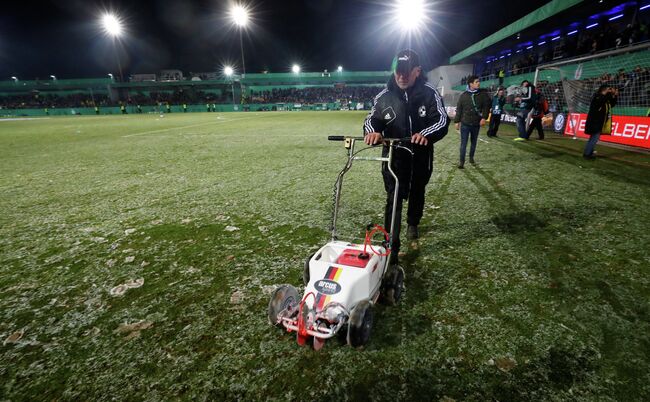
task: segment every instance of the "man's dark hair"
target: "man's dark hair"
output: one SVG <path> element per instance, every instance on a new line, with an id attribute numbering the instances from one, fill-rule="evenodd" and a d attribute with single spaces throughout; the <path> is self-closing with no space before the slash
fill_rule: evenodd
<path id="1" fill-rule="evenodd" d="M 470 75 L 468 78 L 467 83 L 469 84 L 474 82 L 474 81 L 479 79 L 479 77 L 475 75 Z"/>
<path id="2" fill-rule="evenodd" d="M 530 82 L 528 80 L 524 80 L 521 82 L 521 86 L 523 86 L 524 83 L 528 83 L 530 86 Z"/>

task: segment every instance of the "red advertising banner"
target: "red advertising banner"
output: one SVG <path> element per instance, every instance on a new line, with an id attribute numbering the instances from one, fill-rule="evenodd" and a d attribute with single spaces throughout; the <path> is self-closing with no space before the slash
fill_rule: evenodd
<path id="1" fill-rule="evenodd" d="M 650 117 L 630 116 L 622 116 L 614 115 L 612 119 L 612 131 L 611 135 L 601 135 L 600 141 L 615 143 L 650 149 Z M 583 138 L 590 138 L 584 132 L 587 115 L 580 113 L 570 113 L 565 127 L 564 134 L 573 136 L 575 130 L 575 136 Z"/>

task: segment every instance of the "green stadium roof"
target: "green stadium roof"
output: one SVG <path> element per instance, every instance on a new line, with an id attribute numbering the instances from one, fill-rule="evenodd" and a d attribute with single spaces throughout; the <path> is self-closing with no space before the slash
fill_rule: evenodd
<path id="1" fill-rule="evenodd" d="M 537 10 L 523 17 L 502 29 L 485 38 L 462 51 L 454 55 L 450 58 L 449 63 L 453 64 L 466 58 L 490 46 L 518 33 L 527 28 L 551 17 L 571 7 L 584 1 L 585 0 L 553 0 Z"/>

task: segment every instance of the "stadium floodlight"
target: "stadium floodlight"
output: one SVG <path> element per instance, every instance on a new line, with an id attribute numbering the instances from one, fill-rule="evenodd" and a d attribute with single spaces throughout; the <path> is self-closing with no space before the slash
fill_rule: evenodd
<path id="1" fill-rule="evenodd" d="M 342 72 L 343 71 L 343 67 L 342 66 L 338 66 L 337 70 L 338 72 Z"/>
<path id="2" fill-rule="evenodd" d="M 113 38 L 114 51 L 118 66 L 120 77 L 120 81 L 123 81 L 122 69 L 117 47 L 117 43 L 124 32 L 121 18 L 116 14 L 108 12 L 102 15 L 100 23 L 102 27 L 105 34 Z"/>
<path id="3" fill-rule="evenodd" d="M 237 26 L 242 27 L 247 27 L 249 20 L 249 12 L 247 8 L 241 5 L 236 5 L 231 8 L 230 14 L 233 21 Z"/>
<path id="4" fill-rule="evenodd" d="M 589 29 L 597 26 L 598 24 L 599 23 L 594 23 L 589 25 L 585 28 L 588 29 Z"/>
<path id="5" fill-rule="evenodd" d="M 299 74 L 301 70 L 300 66 L 296 64 L 295 63 L 292 67 L 292 72 L 296 74 Z"/>
<path id="6" fill-rule="evenodd" d="M 230 16 L 234 24 L 239 27 L 240 39 L 240 43 L 242 63 L 242 77 L 246 76 L 245 75 L 245 62 L 243 44 L 243 29 L 248 25 L 249 21 L 249 16 L 250 14 L 248 8 L 242 5 L 238 4 L 232 7 L 230 11 Z"/>
<path id="7" fill-rule="evenodd" d="M 640 11 L 650 8 L 650 4 L 646 5 L 645 5 L 639 8 L 639 12 Z"/>
<path id="8" fill-rule="evenodd" d="M 114 78 L 112 73 L 108 73 L 107 75 L 109 76 L 112 81 Z"/>
<path id="9" fill-rule="evenodd" d="M 114 14 L 107 13 L 102 16 L 102 25 L 104 30 L 107 35 L 114 37 L 119 37 L 123 31 L 122 24 L 119 18 Z"/>
<path id="10" fill-rule="evenodd" d="M 18 82 L 18 78 L 16 76 L 12 76 L 11 79 L 13 79 L 15 82 L 16 84 Z"/>
<path id="11" fill-rule="evenodd" d="M 55 75 L 50 75 L 50 79 L 51 77 L 53 81 L 56 81 L 57 79 Z"/>
<path id="12" fill-rule="evenodd" d="M 233 75 L 234 71 L 232 67 L 228 66 L 227 65 L 224 69 L 224 73 L 227 77 L 231 77 Z"/>
<path id="13" fill-rule="evenodd" d="M 624 15 L 625 14 L 620 14 L 618 15 L 617 15 L 613 17 L 609 18 L 609 21 L 613 21 L 623 17 Z"/>
<path id="14" fill-rule="evenodd" d="M 566 35 L 569 36 L 576 34 L 578 31 L 578 30 L 574 30 L 570 32 Z"/>
<path id="15" fill-rule="evenodd" d="M 426 19 L 426 8 L 423 0 L 399 0 L 394 4 L 395 12 L 395 17 L 401 29 L 406 32 L 416 32 L 423 26 Z"/>

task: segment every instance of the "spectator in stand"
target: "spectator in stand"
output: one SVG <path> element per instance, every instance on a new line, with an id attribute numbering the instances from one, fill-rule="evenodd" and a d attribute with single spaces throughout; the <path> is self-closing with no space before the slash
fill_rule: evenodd
<path id="1" fill-rule="evenodd" d="M 599 140 L 600 136 L 604 134 L 607 135 L 611 134 L 612 123 L 611 110 L 616 104 L 619 91 L 606 84 L 602 84 L 592 98 L 585 125 L 585 134 L 591 136 L 584 149 L 583 156 L 586 159 L 595 159 L 594 152 L 595 146 Z"/>

